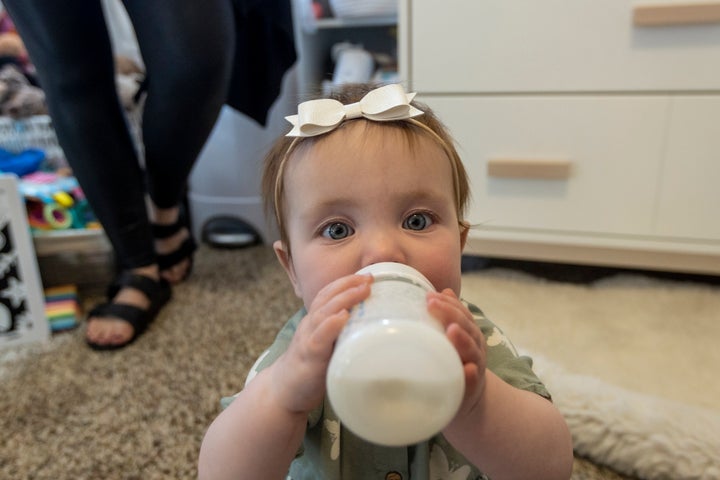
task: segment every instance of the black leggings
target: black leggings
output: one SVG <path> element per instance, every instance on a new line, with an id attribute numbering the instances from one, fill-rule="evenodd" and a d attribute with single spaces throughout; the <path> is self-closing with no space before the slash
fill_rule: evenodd
<path id="1" fill-rule="evenodd" d="M 190 172 L 216 121 L 226 96 L 232 70 L 234 39 L 232 8 L 229 0 L 123 0 L 134 27 L 147 73 L 147 93 L 142 122 L 145 163 L 145 171 L 141 168 L 115 88 L 114 60 L 100 0 L 65 1 L 51 0 L 4 0 L 4 4 L 13 20 L 35 66 L 59 142 L 89 202 L 113 246 L 119 267 L 125 269 L 150 265 L 156 262 L 152 233 L 146 209 L 146 192 L 159 208 L 168 208 L 180 205 Z"/>

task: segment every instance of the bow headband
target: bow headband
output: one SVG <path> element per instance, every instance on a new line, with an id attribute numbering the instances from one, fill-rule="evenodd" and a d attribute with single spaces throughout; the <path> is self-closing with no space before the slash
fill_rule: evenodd
<path id="1" fill-rule="evenodd" d="M 296 137 L 290 143 L 278 163 L 274 181 L 273 207 L 277 223 L 283 236 L 283 221 L 281 211 L 285 167 L 291 154 L 298 143 L 302 141 L 299 137 L 311 137 L 332 131 L 346 119 L 363 118 L 374 121 L 386 121 L 405 120 L 424 131 L 438 142 L 445 152 L 450 162 L 452 169 L 456 208 L 460 216 L 466 206 L 466 198 L 460 194 L 464 191 L 460 185 L 467 185 L 460 182 L 465 178 L 465 171 L 459 156 L 453 146 L 428 125 L 413 118 L 426 113 L 410 105 L 416 93 L 407 93 L 400 84 L 389 84 L 370 91 L 357 103 L 345 105 L 336 100 L 329 99 L 311 100 L 299 104 L 297 115 L 285 117 L 293 126 L 287 137 Z M 283 241 L 288 241 L 283 237 Z"/>
<path id="2" fill-rule="evenodd" d="M 298 107 L 298 114 L 285 117 L 294 127 L 286 136 L 292 137 L 307 137 L 316 136 L 333 130 L 345 120 L 363 117 L 369 120 L 378 121 L 390 121 L 408 119 L 424 113 L 410 104 L 416 93 L 406 93 L 403 87 L 398 84 L 389 84 L 370 91 L 358 102 L 347 105 L 332 99 L 324 99 L 312 100 L 301 103 Z"/>

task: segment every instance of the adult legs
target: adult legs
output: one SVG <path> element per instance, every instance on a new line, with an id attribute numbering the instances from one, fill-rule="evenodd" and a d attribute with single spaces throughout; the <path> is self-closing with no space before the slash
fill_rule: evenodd
<path id="1" fill-rule="evenodd" d="M 101 6 L 98 0 L 83 0 L 69 3 L 38 0 L 12 0 L 3 2 L 14 21 L 36 67 L 38 78 L 43 89 L 56 133 L 70 165 L 113 247 L 119 267 L 158 281 L 159 276 L 146 208 L 144 179 L 115 89 L 113 56 Z M 132 338 L 135 329 L 127 322 L 113 315 L 89 317 L 86 337 L 92 343 L 121 345 Z M 145 310 L 150 306 L 150 299 L 135 288 L 122 288 L 111 301 L 115 304 L 129 305 Z"/>
<path id="2" fill-rule="evenodd" d="M 160 225 L 174 224 L 178 216 L 178 207 L 184 195 L 188 176 L 216 121 L 225 100 L 230 79 L 234 46 L 233 18 L 230 0 L 161 0 L 150 2 L 143 0 L 124 0 L 125 5 L 135 29 L 141 53 L 147 69 L 148 87 L 142 122 L 148 190 L 152 204 L 153 222 Z M 158 254 L 167 254 L 177 249 L 190 234 L 187 228 L 182 228 L 173 236 L 155 241 Z M 188 259 L 160 273 L 172 283 L 181 280 L 189 265 Z"/>
<path id="3" fill-rule="evenodd" d="M 100 4 L 97 0 L 76 1 L 70 5 L 40 0 L 11 0 L 4 2 L 17 26 L 36 67 L 60 143 L 88 199 L 111 241 L 120 267 L 157 280 L 159 275 L 145 200 L 146 185 L 156 208 L 156 218 L 159 223 L 172 223 L 189 172 L 216 119 L 224 98 L 232 49 L 231 36 L 232 26 L 229 5 L 219 0 L 208 2 L 177 1 L 161 6 L 156 3 L 128 2 L 136 28 L 149 74 L 149 88 L 144 121 L 147 179 L 141 170 L 115 89 L 112 52 Z M 96 343 L 122 344 L 133 336 L 133 327 L 122 320 L 95 322 L 100 318 L 91 317 L 86 337 Z M 112 302 L 147 309 L 151 300 L 134 288 L 122 288 Z M 157 245 L 168 250 L 189 233 L 185 231 Z M 218 22 L 210 28 L 197 28 L 197 24 L 209 24 L 210 20 Z"/>
<path id="4" fill-rule="evenodd" d="M 129 269 L 154 264 L 155 256 L 150 228 L 146 213 L 144 179 L 115 89 L 113 56 L 100 2 L 96 0 L 85 0 L 73 3 L 38 0 L 12 0 L 3 2 L 14 21 L 35 65 L 59 141 L 76 176 L 95 213 L 102 224 L 114 249 L 120 267 Z"/>
<path id="5" fill-rule="evenodd" d="M 156 0 L 152 2 L 145 0 L 125 0 L 125 5 L 136 32 L 141 53 L 146 66 L 148 81 L 147 97 L 143 114 L 143 135 L 149 192 L 153 201 L 161 208 L 175 207 L 182 198 L 187 178 L 216 121 L 227 94 L 231 71 L 234 46 L 232 4 L 227 0 Z"/>

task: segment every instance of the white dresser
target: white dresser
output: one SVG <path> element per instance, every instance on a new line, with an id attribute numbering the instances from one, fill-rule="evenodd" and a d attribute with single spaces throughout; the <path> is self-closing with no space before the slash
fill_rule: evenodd
<path id="1" fill-rule="evenodd" d="M 472 183 L 473 199 L 469 219 L 474 225 L 466 253 L 490 256 L 720 274 L 720 2 L 701 3 L 697 11 L 687 2 L 656 1 L 652 6 L 628 0 L 449 0 L 441 3 L 428 0 L 402 0 L 399 21 L 400 72 L 407 85 L 444 120 L 456 138 Z"/>

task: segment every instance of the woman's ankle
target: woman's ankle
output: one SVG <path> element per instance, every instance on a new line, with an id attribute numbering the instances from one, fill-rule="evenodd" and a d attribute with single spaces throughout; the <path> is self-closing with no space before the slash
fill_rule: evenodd
<path id="1" fill-rule="evenodd" d="M 173 225 L 178 221 L 179 217 L 180 211 L 179 207 L 165 208 L 160 208 L 153 204 L 151 206 L 151 213 L 150 218 L 151 222 L 157 225 Z"/>
<path id="2" fill-rule="evenodd" d="M 151 265 L 141 267 L 133 268 L 129 270 L 132 274 L 134 274 L 150 278 L 156 281 L 160 279 L 160 274 L 159 267 L 156 263 Z"/>

